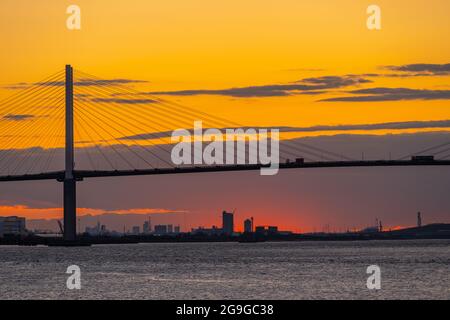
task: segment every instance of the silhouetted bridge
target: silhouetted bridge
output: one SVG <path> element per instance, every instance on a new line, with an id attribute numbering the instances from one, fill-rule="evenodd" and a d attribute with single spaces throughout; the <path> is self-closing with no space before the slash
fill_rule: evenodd
<path id="1" fill-rule="evenodd" d="M 4 141 L 0 150 L 0 181 L 6 182 L 21 181 L 56 180 L 64 183 L 64 240 L 71 241 L 76 240 L 76 182 L 91 178 L 195 173 L 229 172 L 259 170 L 269 166 L 260 164 L 177 166 L 171 164 L 166 133 L 181 127 L 191 128 L 194 120 L 202 119 L 211 128 L 246 128 L 241 125 L 197 110 L 158 98 L 148 93 L 143 93 L 123 86 L 131 80 L 121 79 L 104 80 L 78 71 L 80 77 L 75 80 L 72 67 L 67 65 L 65 70 L 42 81 L 25 86 L 21 92 L 0 103 L 2 118 L 1 137 Z M 450 142 L 428 148 L 414 154 L 427 154 L 421 158 L 411 154 L 395 160 L 357 160 L 291 139 L 288 144 L 281 146 L 279 170 L 292 169 L 370 167 L 449 166 L 450 162 L 446 153 L 450 151 Z M 85 152 L 79 157 L 91 168 L 85 171 L 80 164 L 75 169 L 75 143 Z M 54 170 L 53 165 L 58 159 L 59 149 L 64 151 L 64 170 Z M 103 161 L 109 169 L 99 168 L 98 163 Z M 21 89 L 22 84 L 17 84 L 15 89 Z M 443 155 L 442 159 L 433 158 L 438 155 Z M 78 90 L 74 94 L 74 83 Z M 126 111 L 124 105 L 130 106 Z"/>
<path id="2" fill-rule="evenodd" d="M 161 175 L 176 174 L 203 173 L 241 171 L 253 171 L 270 167 L 267 165 L 253 164 L 247 164 L 243 165 L 228 165 L 214 166 L 192 167 L 179 167 L 162 169 L 122 170 L 106 171 L 93 171 L 73 170 L 73 176 L 78 182 L 88 178 L 115 177 L 132 176 Z M 338 168 L 361 167 L 383 167 L 438 166 L 446 166 L 450 165 L 450 160 L 431 160 L 425 161 L 403 160 L 367 160 L 363 161 L 347 161 L 325 162 L 283 163 L 279 164 L 279 169 L 297 169 L 320 168 Z M 0 176 L 0 182 L 48 180 L 53 180 L 64 181 L 65 171 L 54 172 L 13 176 Z"/>

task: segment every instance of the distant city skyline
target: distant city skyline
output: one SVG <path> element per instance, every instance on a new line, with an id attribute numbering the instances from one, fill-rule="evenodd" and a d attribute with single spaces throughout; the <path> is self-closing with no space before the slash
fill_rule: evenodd
<path id="1" fill-rule="evenodd" d="M 156 226 L 167 225 L 171 225 L 173 229 L 179 227 L 179 232 L 190 232 L 195 229 L 203 229 L 218 228 L 222 231 L 225 222 L 228 226 L 224 232 L 231 235 L 230 230 L 234 232 L 249 232 L 259 226 L 286 226 L 282 221 L 277 221 L 275 218 L 265 223 L 247 215 L 240 215 L 233 213 L 227 213 L 232 215 L 232 221 L 227 218 L 224 221 L 223 211 L 218 210 L 213 218 L 217 221 L 211 225 L 190 223 L 187 217 L 190 213 L 176 214 L 131 214 L 106 213 L 95 215 L 86 214 L 78 216 L 78 220 L 77 233 L 83 233 L 87 228 L 94 229 L 99 225 L 103 225 L 110 231 L 121 233 L 126 232 L 133 233 L 132 229 L 137 226 L 140 228 L 140 232 L 147 233 L 150 227 L 152 231 Z M 297 226 L 293 228 L 281 228 L 287 231 L 291 231 L 299 233 L 319 232 L 340 233 L 338 232 L 357 231 L 367 229 L 371 229 L 376 227 L 386 231 L 416 226 L 422 223 L 422 219 L 423 213 L 419 211 L 410 213 L 410 224 L 385 224 L 383 220 L 375 217 L 364 225 L 358 225 L 348 222 L 348 225 L 344 227 L 328 223 L 311 227 L 305 226 Z M 32 231 L 34 230 L 59 232 L 59 227 L 56 221 L 63 221 L 60 219 L 27 219 L 27 228 Z M 424 214 L 425 224 L 442 223 L 449 223 L 450 220 L 436 220 L 430 219 Z M 179 218 L 181 214 L 184 218 Z M 149 220 L 152 222 L 149 226 Z"/>

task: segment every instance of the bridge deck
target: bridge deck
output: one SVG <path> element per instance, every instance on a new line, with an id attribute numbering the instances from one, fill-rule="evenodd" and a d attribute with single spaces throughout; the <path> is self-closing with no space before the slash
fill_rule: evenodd
<path id="1" fill-rule="evenodd" d="M 153 169 L 130 170 L 98 171 L 75 170 L 74 175 L 77 180 L 81 180 L 87 178 L 110 177 L 150 175 L 172 174 L 193 173 L 220 172 L 243 171 L 259 170 L 268 166 L 258 164 L 254 165 L 232 165 L 210 166 L 184 167 Z M 450 165 L 450 160 L 429 160 L 425 161 L 403 160 L 372 160 L 370 161 L 361 161 L 311 162 L 297 163 L 295 162 L 278 164 L 280 169 L 295 169 L 318 168 L 372 167 L 410 166 L 446 166 Z M 64 171 L 46 173 L 10 176 L 0 176 L 0 182 L 15 181 L 50 180 L 57 180 L 62 181 L 64 178 Z"/>

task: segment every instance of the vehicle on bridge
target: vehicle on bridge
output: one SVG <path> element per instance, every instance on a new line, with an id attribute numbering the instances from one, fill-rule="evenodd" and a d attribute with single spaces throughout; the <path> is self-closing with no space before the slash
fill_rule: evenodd
<path id="1" fill-rule="evenodd" d="M 434 161 L 434 156 L 430 155 L 421 155 L 419 156 L 412 156 L 411 160 L 414 161 Z"/>

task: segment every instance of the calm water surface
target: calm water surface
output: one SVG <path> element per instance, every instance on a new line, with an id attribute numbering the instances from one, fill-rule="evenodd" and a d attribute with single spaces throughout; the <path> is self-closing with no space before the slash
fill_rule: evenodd
<path id="1" fill-rule="evenodd" d="M 243 244 L 235 243 L 208 243 L 113 245 L 73 248 L 27 247 L 0 246 L 0 299 L 357 299 L 414 299 L 450 299 L 450 240 L 413 241 L 318 242 L 272 243 Z M 370 292 L 366 287 L 366 267 L 373 264 L 380 265 L 382 272 L 382 290 Z M 65 272 L 68 266 L 74 264 L 81 268 L 82 289 L 69 291 L 66 287 L 67 276 Z"/>

